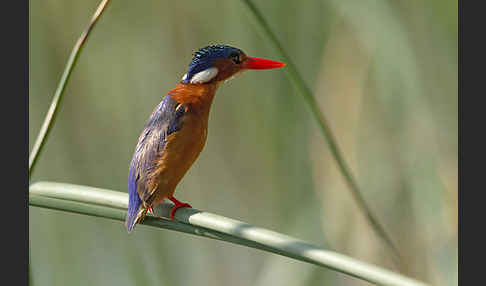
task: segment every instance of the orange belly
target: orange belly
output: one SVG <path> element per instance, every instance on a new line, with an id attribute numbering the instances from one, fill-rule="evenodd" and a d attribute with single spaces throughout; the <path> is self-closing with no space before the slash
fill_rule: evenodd
<path id="1" fill-rule="evenodd" d="M 177 185 L 198 157 L 204 146 L 206 141 L 207 135 L 208 114 L 199 114 L 191 113 L 190 109 L 183 118 L 182 129 L 167 136 L 163 154 L 160 158 L 155 173 L 157 177 L 157 189 L 155 192 L 155 197 L 153 203 L 154 207 L 168 197 L 172 196 Z"/>

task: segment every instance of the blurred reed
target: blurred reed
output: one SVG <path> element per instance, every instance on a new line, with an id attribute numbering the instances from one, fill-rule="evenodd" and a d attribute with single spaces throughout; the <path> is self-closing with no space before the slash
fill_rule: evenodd
<path id="1" fill-rule="evenodd" d="M 343 156 L 324 115 L 321 111 L 317 102 L 310 89 L 306 84 L 292 61 L 260 11 L 251 0 L 242 0 L 255 17 L 259 25 L 275 49 L 285 61 L 287 65 L 286 73 L 296 89 L 302 96 L 309 106 L 313 116 L 317 123 L 323 136 L 326 140 L 331 153 L 338 165 L 341 173 L 345 179 L 357 204 L 368 220 L 372 227 L 388 246 L 392 250 L 395 260 L 398 265 L 402 264 L 400 252 L 391 238 L 387 233 L 367 203 L 363 196 L 359 186 Z"/>
<path id="2" fill-rule="evenodd" d="M 48 137 L 56 118 L 58 108 L 62 101 L 64 91 L 68 83 L 73 70 L 91 31 L 94 27 L 109 1 L 110 0 L 102 0 L 95 12 L 89 24 L 80 37 L 74 46 L 61 78 L 42 126 L 40 130 L 29 157 L 29 180 L 30 178 L 38 158 Z"/>

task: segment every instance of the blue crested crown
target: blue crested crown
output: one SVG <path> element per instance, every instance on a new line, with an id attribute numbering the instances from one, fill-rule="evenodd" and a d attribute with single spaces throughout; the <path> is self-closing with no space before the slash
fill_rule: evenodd
<path id="1" fill-rule="evenodd" d="M 189 83 L 192 77 L 196 74 L 211 67 L 213 60 L 221 58 L 230 58 L 231 55 L 235 53 L 243 53 L 240 49 L 232 47 L 225 45 L 211 45 L 203 48 L 194 53 L 191 63 L 189 64 L 188 71 L 185 78 L 183 82 L 187 84 Z"/>

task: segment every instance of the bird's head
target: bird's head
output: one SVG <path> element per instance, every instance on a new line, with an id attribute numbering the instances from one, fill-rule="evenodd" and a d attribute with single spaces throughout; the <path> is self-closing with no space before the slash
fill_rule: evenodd
<path id="1" fill-rule="evenodd" d="M 187 73 L 182 77 L 182 83 L 187 84 L 204 84 L 224 81 L 241 72 L 251 69 L 266 69 L 279 68 L 285 66 L 285 64 L 277 61 L 257 58 L 247 56 L 244 52 L 237 48 L 224 45 L 212 45 L 199 49 L 194 55 L 193 59 L 189 65 Z"/>

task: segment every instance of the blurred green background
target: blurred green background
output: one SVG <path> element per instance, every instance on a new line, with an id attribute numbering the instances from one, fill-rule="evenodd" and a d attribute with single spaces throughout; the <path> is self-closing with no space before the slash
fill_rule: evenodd
<path id="1" fill-rule="evenodd" d="M 364 1 L 360 0 L 288 1 L 256 1 L 315 95 L 362 190 L 364 196 L 403 254 L 407 267 L 397 270 L 388 251 L 359 211 L 306 104 L 293 88 L 282 70 L 248 72 L 220 87 L 212 107 L 208 139 L 204 151 L 178 187 L 176 197 L 200 209 L 231 217 L 297 237 L 356 258 L 394 270 L 435 285 L 458 285 L 457 215 L 458 113 L 457 1 L 436 0 Z M 148 116 L 164 95 L 175 86 L 185 72 L 194 51 L 206 45 L 220 43 L 239 47 L 249 55 L 280 60 L 265 39 L 251 14 L 240 1 L 112 1 L 90 37 L 70 81 L 54 127 L 32 179 L 87 185 L 126 192 L 128 167 L 139 134 Z M 33 207 L 28 210 L 33 285 L 370 285 L 339 273 L 257 250 L 165 230 L 141 226 L 128 236 L 123 223 Z M 96 0 L 76 1 L 30 1 L 29 142 L 31 149 L 72 48 L 100 2 Z"/>

